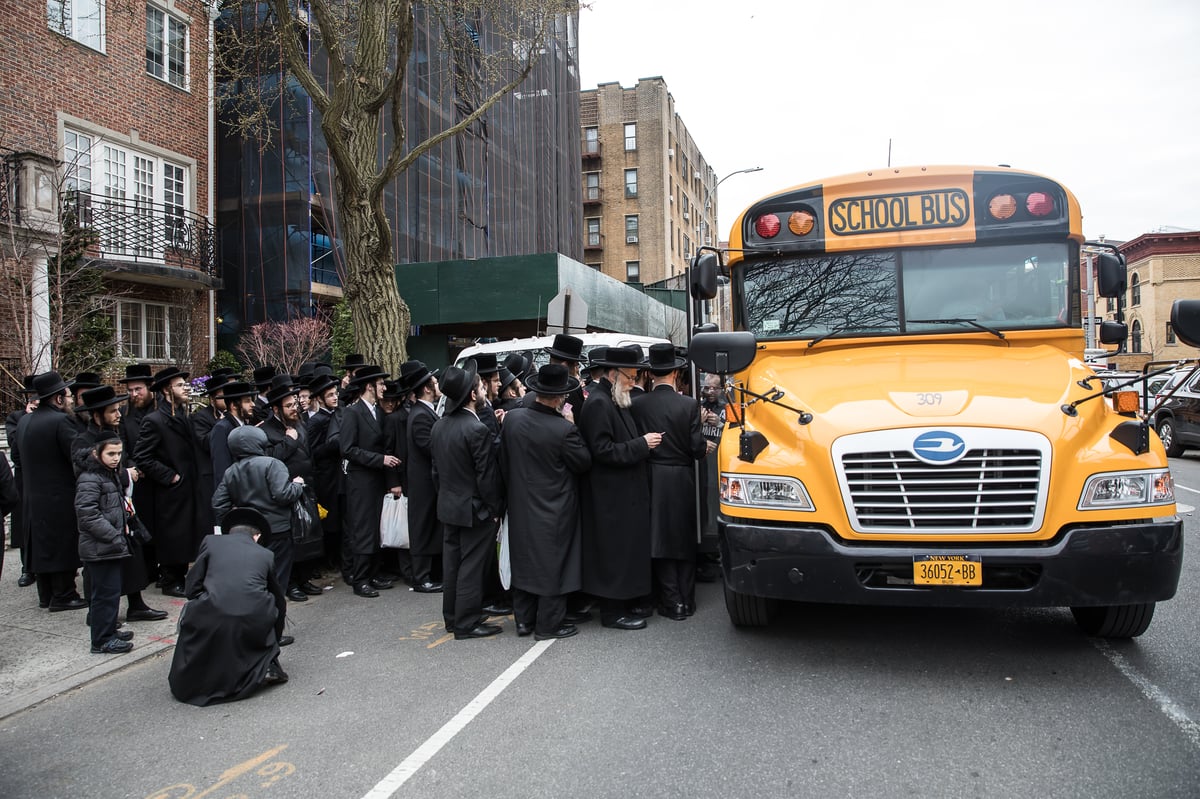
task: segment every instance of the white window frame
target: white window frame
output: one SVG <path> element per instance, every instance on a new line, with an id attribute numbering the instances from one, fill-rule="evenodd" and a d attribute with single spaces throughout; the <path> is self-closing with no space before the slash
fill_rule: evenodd
<path id="1" fill-rule="evenodd" d="M 191 334 L 187 321 L 188 310 L 185 306 L 167 303 L 137 300 L 120 297 L 109 297 L 110 318 L 117 346 L 118 357 L 169 363 L 181 362 L 189 356 Z M 162 320 L 161 341 L 153 342 L 150 338 L 147 308 L 160 313 Z M 125 330 L 127 310 L 136 313 L 138 328 L 133 334 L 137 340 L 128 340 L 130 334 Z M 172 328 L 173 323 L 181 325 L 184 329 L 173 333 Z M 186 337 L 178 347 L 172 345 L 181 335 Z M 151 355 L 153 345 L 156 354 Z"/>
<path id="2" fill-rule="evenodd" d="M 185 91 L 190 91 L 189 61 L 190 51 L 190 26 L 187 21 L 156 5 L 148 3 L 146 7 L 146 32 L 147 74 L 156 79 Z M 152 62 L 151 57 L 150 27 L 152 23 L 152 18 L 156 18 L 161 27 L 160 51 L 156 53 L 160 63 Z M 172 27 L 183 30 L 178 62 L 181 66 L 182 73 L 172 72 Z M 161 74 L 155 73 L 155 68 L 161 70 Z"/>
<path id="3" fill-rule="evenodd" d="M 106 53 L 106 0 L 47 0 L 46 13 L 48 27 L 53 31 L 101 53 Z M 90 17 L 92 13 L 99 15 L 94 28 L 86 27 L 80 23 L 91 21 Z"/>
<path id="4" fill-rule="evenodd" d="M 625 151 L 637 151 L 637 134 L 636 130 L 637 126 L 637 122 L 628 122 L 624 124 L 624 145 Z"/>
<path id="5" fill-rule="evenodd" d="M 640 260 L 630 260 L 625 262 L 626 272 L 626 282 L 640 282 Z"/>
<path id="6" fill-rule="evenodd" d="M 624 170 L 625 188 L 625 198 L 636 198 L 638 195 L 638 170 L 634 168 Z M 632 184 L 630 182 L 631 175 L 633 179 Z"/>
<path id="7" fill-rule="evenodd" d="M 590 247 L 596 247 L 601 245 L 601 221 L 600 217 L 589 217 L 585 219 L 586 244 Z"/>
<path id="8" fill-rule="evenodd" d="M 600 199 L 600 172 L 587 172 L 585 175 L 585 200 L 596 201 Z"/>
<path id="9" fill-rule="evenodd" d="M 640 234 L 639 223 L 639 217 L 636 215 L 625 215 L 625 232 L 627 244 L 634 244 L 638 243 Z"/>

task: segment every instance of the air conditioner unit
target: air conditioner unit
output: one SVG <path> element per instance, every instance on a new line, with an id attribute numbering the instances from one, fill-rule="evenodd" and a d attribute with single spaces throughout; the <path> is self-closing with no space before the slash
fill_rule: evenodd
<path id="1" fill-rule="evenodd" d="M 672 204 L 674 203 L 674 195 L 669 195 L 669 203 Z"/>
<path id="2" fill-rule="evenodd" d="M 685 210 L 682 214 L 682 217 L 684 221 L 688 221 L 689 219 L 689 212 Z"/>
<path id="3" fill-rule="evenodd" d="M 698 179 L 697 180 L 701 179 L 701 174 L 699 171 L 695 171 L 694 174 L 694 179 Z"/>
<path id="4" fill-rule="evenodd" d="M 668 157 L 674 157 L 675 153 L 675 152 L 674 148 L 668 148 L 667 153 Z"/>
<path id="5" fill-rule="evenodd" d="M 629 235 L 626 240 L 627 244 L 633 244 L 638 243 L 638 236 L 634 235 Z"/>

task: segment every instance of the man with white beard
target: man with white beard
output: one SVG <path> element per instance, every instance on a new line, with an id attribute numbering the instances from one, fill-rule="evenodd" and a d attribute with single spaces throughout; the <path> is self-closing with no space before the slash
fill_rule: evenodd
<path id="1" fill-rule="evenodd" d="M 581 483 L 583 575 L 583 591 L 600 599 L 601 625 L 623 631 L 645 628 L 645 619 L 630 613 L 631 605 L 651 593 L 650 500 L 647 460 L 651 450 L 662 442 L 661 432 L 638 434 L 631 412 L 631 391 L 641 364 L 641 349 L 635 345 L 629 348 L 613 347 L 595 364 L 605 370 L 576 416 L 576 423 L 592 455 L 593 466 Z"/>

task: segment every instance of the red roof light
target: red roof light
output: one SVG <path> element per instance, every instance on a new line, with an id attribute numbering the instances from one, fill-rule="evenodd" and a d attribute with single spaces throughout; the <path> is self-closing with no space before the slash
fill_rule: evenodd
<path id="1" fill-rule="evenodd" d="M 758 218 L 755 222 L 754 228 L 758 236 L 768 239 L 774 237 L 780 232 L 781 224 L 779 217 L 774 214 L 767 214 Z"/>
<path id="2" fill-rule="evenodd" d="M 1027 196 L 1026 203 L 1026 207 L 1029 213 L 1035 217 L 1043 217 L 1048 216 L 1054 212 L 1055 208 L 1053 197 L 1043 192 L 1032 192 Z"/>

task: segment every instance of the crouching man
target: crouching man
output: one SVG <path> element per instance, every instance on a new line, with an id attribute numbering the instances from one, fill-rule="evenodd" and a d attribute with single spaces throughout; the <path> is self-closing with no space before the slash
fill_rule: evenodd
<path id="1" fill-rule="evenodd" d="M 188 574 L 185 590 L 188 601 L 180 615 L 179 632 L 169 676 L 171 693 L 180 701 L 199 706 L 244 699 L 262 687 L 288 680 L 277 661 L 285 614 L 285 598 L 273 567 L 274 554 L 256 542 L 270 527 L 263 515 L 249 508 L 233 508 L 223 517 L 221 524 L 223 534 L 204 537 L 196 561 Z"/>

